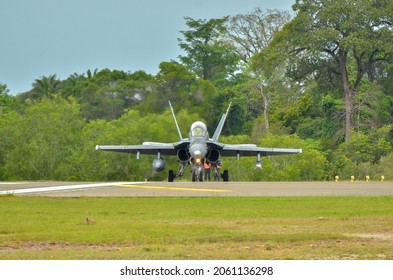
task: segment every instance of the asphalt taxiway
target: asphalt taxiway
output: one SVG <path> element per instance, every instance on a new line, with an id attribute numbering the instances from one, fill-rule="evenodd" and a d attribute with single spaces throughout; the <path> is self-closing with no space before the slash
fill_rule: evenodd
<path id="1" fill-rule="evenodd" d="M 101 182 L 97 183 L 59 182 L 0 182 L 0 195 L 4 195 L 11 194 L 16 195 L 62 197 L 79 197 L 83 196 L 104 197 L 118 196 L 127 197 L 148 197 L 171 196 L 213 196 L 217 197 L 226 196 L 262 196 L 266 197 L 273 196 L 279 197 L 314 196 L 393 196 L 393 182 L 300 182 L 175 182 L 171 183 L 165 182 Z"/>

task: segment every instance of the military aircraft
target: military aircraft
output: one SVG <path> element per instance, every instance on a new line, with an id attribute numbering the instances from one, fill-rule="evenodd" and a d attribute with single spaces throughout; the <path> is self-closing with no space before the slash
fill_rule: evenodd
<path id="1" fill-rule="evenodd" d="M 157 158 L 153 160 L 153 169 L 158 172 L 165 170 L 165 161 L 161 156 L 177 156 L 179 163 L 179 167 L 176 175 L 173 170 L 169 170 L 168 177 L 168 182 L 173 182 L 174 179 L 182 176 L 187 165 L 191 165 L 192 169 L 192 181 L 203 181 L 204 167 L 204 163 L 207 162 L 211 164 L 215 175 L 219 174 L 220 161 L 220 157 L 234 156 L 239 160 L 241 156 L 256 156 L 256 168 L 262 168 L 261 157 L 266 156 L 293 154 L 302 154 L 302 149 L 273 148 L 259 147 L 253 144 L 225 144 L 218 141 L 231 105 L 230 103 L 228 108 L 222 116 L 212 137 L 210 139 L 206 126 L 203 122 L 199 121 L 194 122 L 191 126 L 188 138 L 183 138 L 172 106 L 169 100 L 170 111 L 171 110 L 178 133 L 179 141 L 174 143 L 145 142 L 141 145 L 129 145 L 103 146 L 97 145 L 96 150 L 119 152 L 135 154 L 138 160 L 141 154 L 157 155 Z M 221 176 L 224 182 L 229 180 L 228 172 L 226 169 Z"/>

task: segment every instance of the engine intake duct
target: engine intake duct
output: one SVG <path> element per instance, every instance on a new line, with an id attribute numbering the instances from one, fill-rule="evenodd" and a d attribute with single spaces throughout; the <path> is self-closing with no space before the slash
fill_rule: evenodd
<path id="1" fill-rule="evenodd" d="M 217 162 L 220 156 L 220 154 L 218 150 L 211 150 L 208 155 L 207 158 L 207 159 L 210 163 L 214 163 Z"/>
<path id="2" fill-rule="evenodd" d="M 184 163 L 189 161 L 190 157 L 190 156 L 187 150 L 185 149 L 181 149 L 179 150 L 178 151 L 177 156 L 179 160 L 179 161 Z"/>

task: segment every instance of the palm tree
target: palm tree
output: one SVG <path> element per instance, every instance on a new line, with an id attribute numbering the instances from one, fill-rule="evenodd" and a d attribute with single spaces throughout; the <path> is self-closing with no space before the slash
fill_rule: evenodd
<path id="1" fill-rule="evenodd" d="M 47 76 L 49 77 L 43 76 L 39 79 L 36 79 L 34 83 L 33 82 L 33 87 L 34 97 L 38 99 L 40 99 L 44 97 L 48 97 L 53 94 L 59 91 L 60 79 L 57 79 L 56 74 L 51 75 Z"/>

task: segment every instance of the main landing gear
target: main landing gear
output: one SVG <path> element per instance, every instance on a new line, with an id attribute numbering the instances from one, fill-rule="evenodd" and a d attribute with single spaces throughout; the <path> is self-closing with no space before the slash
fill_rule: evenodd
<path id="1" fill-rule="evenodd" d="M 197 182 L 195 181 L 203 182 L 204 176 L 204 169 L 202 165 L 193 165 L 192 168 L 192 182 Z"/>

